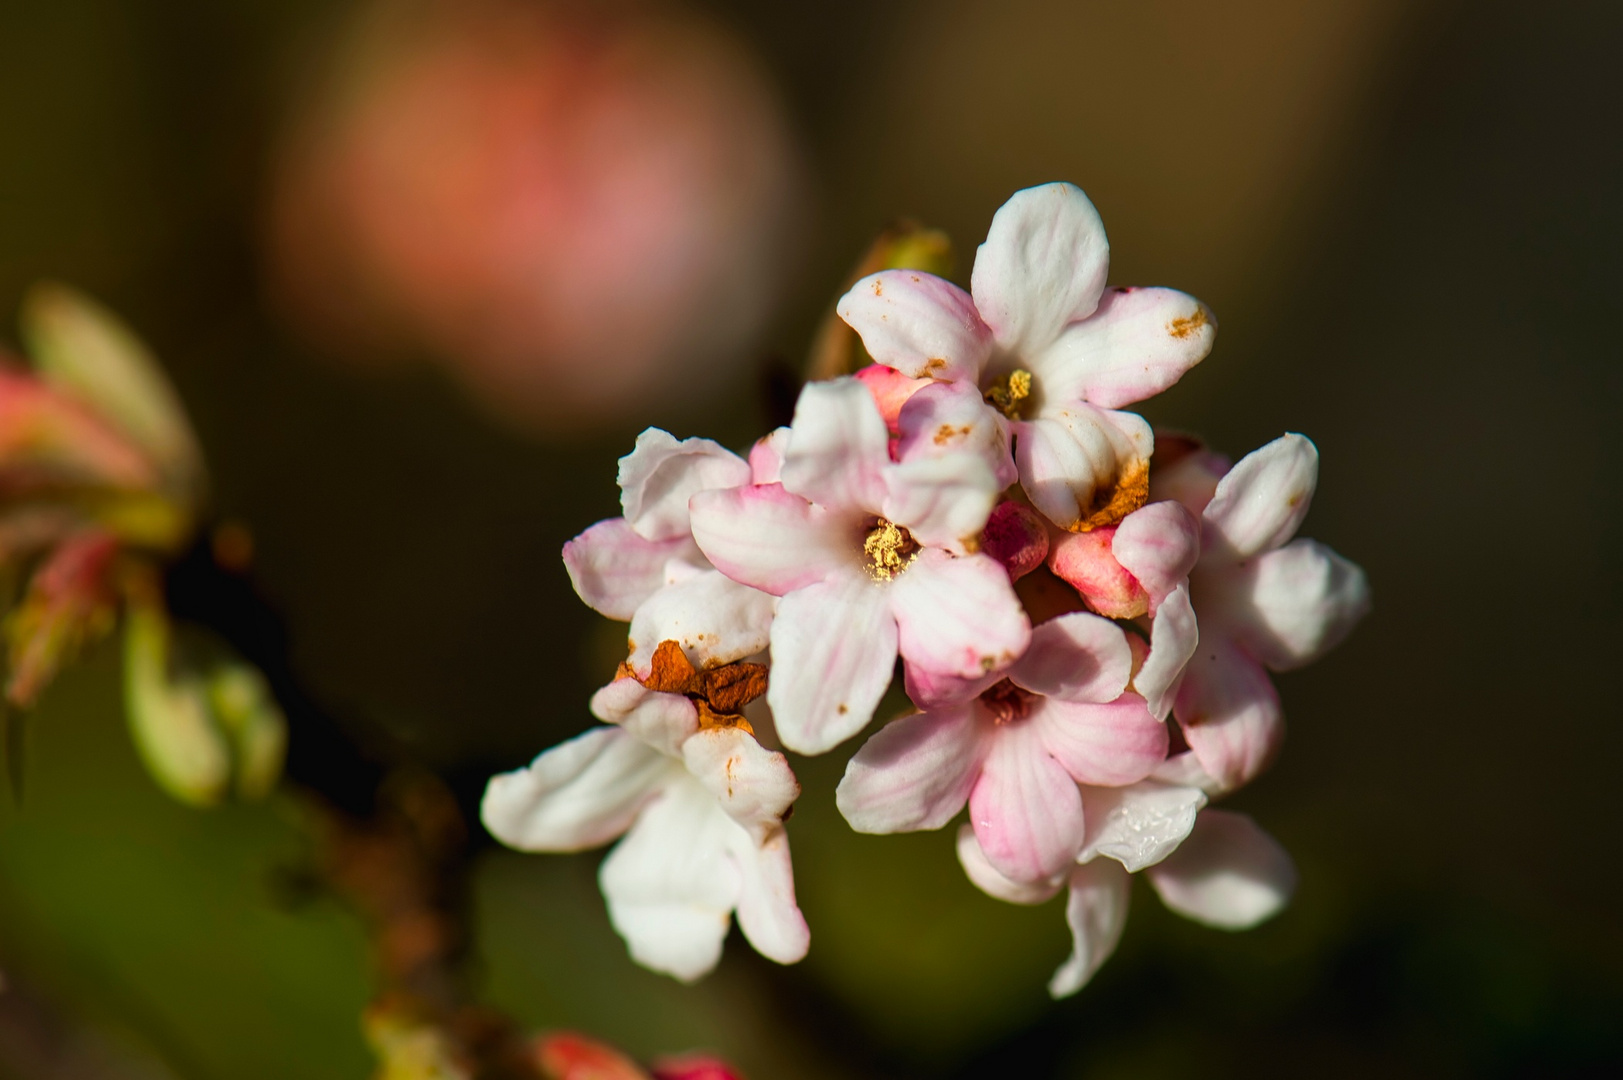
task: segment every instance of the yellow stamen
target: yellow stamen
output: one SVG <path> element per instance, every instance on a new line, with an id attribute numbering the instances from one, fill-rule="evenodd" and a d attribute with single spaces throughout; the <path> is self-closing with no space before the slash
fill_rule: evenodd
<path id="1" fill-rule="evenodd" d="M 1033 381 L 1032 373 L 1022 369 L 1017 369 L 997 378 L 985 395 L 985 399 L 1010 419 L 1018 419 L 1022 403 L 1031 396 Z"/>
<path id="2" fill-rule="evenodd" d="M 920 550 L 920 546 L 906 529 L 884 519 L 880 519 L 868 533 L 864 541 L 863 549 L 868 561 L 868 570 L 877 581 L 889 581 L 905 570 Z"/>

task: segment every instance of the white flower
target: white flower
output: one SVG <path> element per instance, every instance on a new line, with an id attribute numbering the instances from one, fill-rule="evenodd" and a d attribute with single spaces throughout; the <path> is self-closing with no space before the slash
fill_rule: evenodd
<path id="1" fill-rule="evenodd" d="M 1076 532 L 1115 522 L 1144 502 L 1153 435 L 1142 417 L 1117 410 L 1166 389 L 1210 352 L 1216 323 L 1203 304 L 1179 292 L 1160 288 L 1105 289 L 1109 249 L 1097 211 L 1079 188 L 1056 182 L 1017 192 L 996 214 L 972 271 L 971 294 L 922 271 L 892 270 L 861 279 L 838 304 L 838 313 L 860 334 L 871 357 L 905 375 L 968 382 L 1008 416 L 1020 481 L 1032 503 L 1059 527 Z"/>
<path id="2" fill-rule="evenodd" d="M 804 957 L 810 935 L 796 902 L 788 841 L 783 823 L 800 788 L 784 756 L 761 747 L 740 715 L 716 712 L 722 693 L 701 684 L 725 669 L 696 672 L 673 642 L 665 642 L 642 677 L 626 673 L 593 696 L 593 713 L 617 726 L 595 728 L 540 755 L 529 767 L 491 778 L 482 803 L 482 819 L 492 834 L 507 845 L 524 851 L 563 852 L 589 849 L 625 835 L 601 866 L 599 878 L 612 921 L 638 963 L 689 982 L 715 967 L 734 910 L 745 936 L 760 953 L 784 964 Z M 689 693 L 666 692 L 651 687 L 685 685 Z M 739 695 L 724 704 L 742 708 Z"/>
<path id="3" fill-rule="evenodd" d="M 717 569 L 734 580 L 781 597 L 770 635 L 773 676 L 768 696 L 779 735 L 787 747 L 804 753 L 822 753 L 866 726 L 891 677 L 897 654 L 910 666 L 968 679 L 1008 665 L 1026 646 L 1031 627 L 1000 564 L 973 551 L 1001 485 L 987 454 L 996 457 L 995 420 L 975 396 L 944 386 L 942 395 L 917 395 L 905 406 L 896 462 L 889 455 L 889 432 L 864 384 L 849 377 L 807 386 L 801 394 L 781 462 L 780 483 L 701 491 L 691 499 L 692 536 Z M 909 415 L 925 418 L 910 427 Z"/>

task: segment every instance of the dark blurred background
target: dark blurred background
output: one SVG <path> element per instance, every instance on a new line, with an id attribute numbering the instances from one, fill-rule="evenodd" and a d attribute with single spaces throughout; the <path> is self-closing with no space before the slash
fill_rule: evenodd
<path id="1" fill-rule="evenodd" d="M 1610 676 L 1623 646 L 1619 461 L 1623 271 L 1623 7 L 1613 3 L 972 0 L 709 0 L 681 6 L 310 0 L 4 0 L 0 24 L 0 310 L 38 278 L 64 278 L 99 295 L 148 337 L 178 383 L 211 461 L 216 512 L 252 525 L 258 582 L 285 619 L 299 677 L 363 744 L 430 764 L 465 790 L 587 726 L 586 696 L 612 672 L 619 631 L 575 600 L 557 554 L 563 541 L 615 509 L 614 461 L 647 424 L 743 445 L 766 425 L 765 371 L 798 363 L 853 263 L 887 220 L 906 214 L 952 233 L 962 281 L 993 211 L 1017 187 L 1065 178 L 1089 191 L 1111 232 L 1114 283 L 1172 285 L 1202 297 L 1223 322 L 1212 358 L 1144 411 L 1239 455 L 1287 429 L 1308 433 L 1324 455 L 1319 495 L 1306 529 L 1368 569 L 1376 611 L 1346 645 L 1312 669 L 1281 678 L 1291 733 L 1278 766 L 1235 800 L 1291 848 L 1303 872 L 1296 903 L 1269 926 L 1235 937 L 1178 921 L 1141 888 L 1120 953 L 1076 999 L 1052 1004 L 1042 986 L 1069 946 L 1060 903 L 1015 909 L 979 895 L 958 871 L 949 834 L 858 838 L 833 811 L 832 789 L 854 744 L 797 765 L 806 791 L 790 829 L 812 954 L 782 971 L 733 942 L 717 974 L 691 989 L 633 967 L 610 928 L 593 880 L 598 858 L 482 853 L 475 881 L 479 968 L 488 999 L 536 1027 L 579 1027 L 644 1054 L 701 1045 L 733 1057 L 751 1077 L 1603 1076 L 1623 1068 L 1623 862 L 1614 832 L 1623 729 Z M 52 689 L 29 730 L 27 789 L 0 820 L 0 1074 L 24 1077 L 357 1078 L 372 1068 L 355 1019 L 370 992 L 361 932 L 339 905 L 290 887 L 305 841 L 286 806 L 183 810 L 152 787 L 120 728 L 116 646 L 107 644 Z"/>

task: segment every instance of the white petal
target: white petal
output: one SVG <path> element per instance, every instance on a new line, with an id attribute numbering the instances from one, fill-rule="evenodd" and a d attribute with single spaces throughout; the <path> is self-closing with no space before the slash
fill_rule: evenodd
<path id="1" fill-rule="evenodd" d="M 589 702 L 592 714 L 599 719 L 623 728 L 644 744 L 670 757 L 681 757 L 681 745 L 698 729 L 698 714 L 693 702 L 683 695 L 651 691 L 635 678 L 627 677 L 617 679 L 597 691 Z"/>
<path id="2" fill-rule="evenodd" d="M 881 516 L 908 529 L 918 543 L 964 555 L 973 550 L 1001 489 L 988 465 L 979 457 L 967 453 L 940 458 L 919 458 L 890 467 L 885 473 L 886 491 Z"/>
<path id="3" fill-rule="evenodd" d="M 1066 916 L 1073 938 L 1072 954 L 1051 978 L 1048 989 L 1054 999 L 1067 997 L 1080 990 L 1117 947 L 1125 925 L 1130 899 L 1130 880 L 1126 871 L 1114 862 L 1101 860 L 1076 868 L 1070 877 Z"/>
<path id="4" fill-rule="evenodd" d="M 635 533 L 622 517 L 600 521 L 564 545 L 563 560 L 576 592 L 588 605 L 609 618 L 630 621 L 639 606 L 665 584 L 667 563 L 686 555 L 702 558 L 696 546 L 686 534 L 662 541 L 647 540 Z"/>
<path id="5" fill-rule="evenodd" d="M 1206 555 L 1235 562 L 1280 547 L 1294 535 L 1309 508 L 1317 481 L 1318 453 L 1312 442 L 1299 434 L 1287 434 L 1242 458 L 1217 484 L 1215 494 L 1203 512 Z"/>
<path id="6" fill-rule="evenodd" d="M 710 440 L 694 438 L 680 441 L 661 429 L 649 428 L 639 435 L 633 452 L 619 460 L 619 480 L 625 519 L 637 534 L 654 541 L 687 535 L 689 497 L 701 490 L 734 487 L 751 482 L 748 463 Z"/>
<path id="7" fill-rule="evenodd" d="M 1074 531 L 1105 504 L 1119 479 L 1147 469 L 1153 446 L 1153 434 L 1147 422 L 1134 414 L 1102 410 L 1082 403 L 1051 411 L 1045 408 L 1037 419 L 1016 425 L 1015 455 L 1022 486 L 1035 507 L 1061 528 Z"/>
<path id="8" fill-rule="evenodd" d="M 1186 751 L 1170 757 L 1150 775 L 1152 780 L 1175 786 L 1198 788 L 1210 795 L 1219 793 L 1221 788 L 1200 765 L 1193 752 Z"/>
<path id="9" fill-rule="evenodd" d="M 1195 299 L 1175 290 L 1160 288 L 1106 289 L 1091 317 L 1071 324 L 1032 364 L 1047 392 L 1067 401 L 1087 401 L 1105 408 L 1119 408 L 1148 399 L 1170 387 L 1210 352 L 1217 327 L 1211 312 Z"/>
<path id="10" fill-rule="evenodd" d="M 955 558 L 937 549 L 926 549 L 887 586 L 888 602 L 895 616 L 900 653 L 909 665 L 916 665 L 928 671 L 974 679 L 1011 663 L 1027 647 L 1032 629 L 1004 569 L 988 556 L 977 555 Z"/>
<path id="11" fill-rule="evenodd" d="M 1112 539 L 1111 552 L 1122 567 L 1137 579 L 1149 596 L 1152 615 L 1170 592 L 1185 582 L 1199 558 L 1201 550 L 1201 524 L 1195 516 L 1177 502 L 1166 501 L 1149 504 L 1126 516 L 1121 522 Z"/>
<path id="12" fill-rule="evenodd" d="M 1053 343 L 1067 324 L 1094 313 L 1108 274 L 1108 241 L 1097 211 L 1081 190 L 1067 183 L 1051 183 L 1019 191 L 995 213 L 986 241 L 979 247 L 972 273 L 972 294 L 979 313 L 994 332 L 999 347 L 1021 358 L 1035 355 Z"/>
<path id="13" fill-rule="evenodd" d="M 1275 671 L 1290 670 L 1314 661 L 1341 642 L 1371 607 L 1367 580 L 1361 568 L 1316 541 L 1300 538 L 1276 550 L 1261 555 L 1238 567 L 1233 589 L 1245 591 L 1247 602 L 1226 613 L 1250 651 Z"/>
<path id="14" fill-rule="evenodd" d="M 1175 699 L 1174 712 L 1186 740 L 1203 769 L 1228 791 L 1249 782 L 1270 764 L 1283 738 L 1283 719 L 1278 696 L 1265 669 L 1228 640 L 1207 633 L 1186 667 Z"/>
<path id="15" fill-rule="evenodd" d="M 774 831 L 758 846 L 747 841 L 741 832 L 735 834 L 729 850 L 739 871 L 741 887 L 737 905 L 737 915 L 740 928 L 753 947 L 764 956 L 782 964 L 795 963 L 805 956 L 809 947 L 809 929 L 796 901 L 787 831 L 781 828 Z"/>
<path id="16" fill-rule="evenodd" d="M 1225 456 L 1208 448 L 1196 437 L 1175 432 L 1157 431 L 1155 456 L 1150 479 L 1150 502 L 1175 501 L 1197 516 L 1201 515 L 1215 493 L 1217 484 L 1232 466 L 1232 462 Z"/>
<path id="17" fill-rule="evenodd" d="M 975 380 L 992 347 L 992 332 L 981 319 L 969 294 L 946 280 L 918 270 L 888 270 L 861 279 L 838 301 L 837 312 L 861 336 L 865 349 L 874 360 L 911 377 Z"/>
<path id="18" fill-rule="evenodd" d="M 738 728 L 710 728 L 698 731 L 682 745 L 682 756 L 690 773 L 710 791 L 724 811 L 747 832 L 754 844 L 762 844 L 770 833 L 780 828 L 801 789 L 784 755 L 762 747 L 751 734 Z"/>
<path id="19" fill-rule="evenodd" d="M 1164 722 L 1170 712 L 1186 665 L 1198 649 L 1199 631 L 1196 616 L 1190 601 L 1188 585 L 1180 585 L 1163 600 L 1152 621 L 1149 653 L 1133 680 L 1133 688 L 1144 697 L 1153 715 Z"/>
<path id="20" fill-rule="evenodd" d="M 703 786 L 684 774 L 644 809 L 629 833 L 600 866 L 599 884 L 607 901 L 611 922 L 627 943 L 632 957 L 641 964 L 689 983 L 715 967 L 742 885 L 740 870 L 729 854 L 729 845 L 741 830 L 721 809 Z"/>
<path id="21" fill-rule="evenodd" d="M 751 483 L 758 485 L 779 483 L 783 456 L 787 449 L 790 429 L 784 426 L 775 429 L 768 435 L 758 440 L 753 446 L 748 457 L 751 473 Z"/>
<path id="22" fill-rule="evenodd" d="M 898 414 L 899 440 L 895 457 L 902 462 L 970 453 L 983 459 L 995 477 L 998 491 L 1016 482 L 1017 474 L 1011 454 L 1009 425 L 1000 414 L 988 406 L 973 381 L 931 383 L 911 395 Z"/>
<path id="23" fill-rule="evenodd" d="M 1191 919 L 1220 929 L 1245 930 L 1275 915 L 1289 902 L 1297 882 L 1296 870 L 1288 853 L 1247 815 L 1218 810 L 1202 811 L 1188 840 L 1163 862 L 1147 871 L 1151 883 L 1169 908 Z"/>
<path id="24" fill-rule="evenodd" d="M 854 562 L 860 552 L 860 537 L 854 534 L 857 526 L 851 519 L 832 514 L 776 484 L 701 492 L 690 502 L 693 537 L 707 559 L 723 574 L 742 584 L 779 596 L 825 579 Z"/>
<path id="25" fill-rule="evenodd" d="M 1208 798 L 1201 788 L 1168 784 L 1150 780 L 1123 787 L 1084 787 L 1082 791 L 1088 840 L 1077 860 L 1085 863 L 1102 856 L 1117 860 L 1128 872 L 1136 872 L 1164 860 L 1188 836 Z"/>
<path id="26" fill-rule="evenodd" d="M 801 754 L 823 753 L 865 727 L 889 683 L 897 653 L 897 628 L 883 587 L 858 573 L 849 573 L 787 595 L 781 600 L 771 633 L 772 670 L 767 698 L 783 745 Z"/>
<path id="27" fill-rule="evenodd" d="M 678 642 L 696 668 L 731 663 L 766 649 L 777 598 L 729 579 L 717 570 L 705 570 L 676 584 L 663 587 L 637 609 L 628 632 L 633 646 L 628 662 L 639 671 L 646 669 L 658 644 L 669 639 Z"/>
<path id="28" fill-rule="evenodd" d="M 528 767 L 490 778 L 481 805 L 481 818 L 488 830 L 502 843 L 521 850 L 562 852 L 587 849 L 607 842 L 626 830 L 642 808 L 672 774 L 674 763 L 617 728 L 596 728 L 540 754 Z"/>
<path id="29" fill-rule="evenodd" d="M 832 510 L 860 510 L 878 514 L 885 492 L 883 472 L 890 463 L 888 430 L 871 395 L 861 382 L 850 377 L 807 384 L 800 393 L 780 474 L 784 488 Z"/>
<path id="30" fill-rule="evenodd" d="M 1002 875 L 986 858 L 970 824 L 966 823 L 960 826 L 957 836 L 957 851 L 961 865 L 971 882 L 993 898 L 1016 904 L 1029 905 L 1041 904 L 1052 898 L 1067 881 L 1068 875 L 1063 873 L 1050 879 L 1033 882 L 1017 882 Z"/>
<path id="31" fill-rule="evenodd" d="M 1033 628 L 1028 649 L 1007 672 L 1012 681 L 1035 693 L 1071 702 L 1111 702 L 1120 697 L 1130 677 L 1132 656 L 1124 631 L 1111 621 L 1089 613 L 1075 612 L 1048 620 Z"/>
<path id="32" fill-rule="evenodd" d="M 964 807 L 979 770 L 982 742 L 977 710 L 971 703 L 896 719 L 871 736 L 849 762 L 836 792 L 836 805 L 853 829 L 859 832 L 881 834 L 942 828 Z"/>

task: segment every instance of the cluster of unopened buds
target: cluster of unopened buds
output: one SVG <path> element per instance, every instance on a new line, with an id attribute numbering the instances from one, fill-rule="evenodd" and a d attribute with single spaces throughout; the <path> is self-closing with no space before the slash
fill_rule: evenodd
<path id="1" fill-rule="evenodd" d="M 868 727 L 898 668 L 915 710 L 880 727 L 851 758 L 834 798 L 849 824 L 867 834 L 943 828 L 969 807 L 956 848 L 970 881 L 1001 901 L 1038 904 L 1066 889 L 1074 949 L 1049 984 L 1056 997 L 1077 991 L 1115 948 L 1126 918 L 1129 875 L 1142 872 L 1169 908 L 1205 924 L 1238 930 L 1270 917 L 1290 898 L 1296 876 L 1288 855 L 1246 815 L 1208 807 L 1266 769 L 1282 741 L 1282 708 L 1269 674 L 1308 664 L 1340 641 L 1369 607 L 1364 574 L 1314 540 L 1293 539 L 1314 495 L 1318 453 L 1308 438 L 1288 433 L 1233 463 L 1190 437 L 1161 433 L 1126 408 L 1169 387 L 1210 352 L 1216 322 L 1199 301 L 1171 289 L 1106 287 L 1108 247 L 1097 211 L 1076 186 L 1052 184 L 1021 191 L 998 211 L 973 266 L 970 292 L 920 270 L 887 270 L 859 280 L 837 305 L 875 365 L 803 388 L 790 426 L 771 432 L 741 458 L 711 441 L 646 430 L 619 466 L 623 516 L 598 523 L 566 545 L 563 558 L 579 595 L 602 615 L 629 622 L 629 656 L 590 704 L 601 725 L 490 781 L 482 818 L 499 840 L 524 851 L 576 851 L 620 840 L 599 873 L 611 920 L 640 964 L 691 981 L 716 965 L 732 915 L 757 951 L 784 964 L 805 956 L 810 934 L 795 897 L 785 819 L 801 791 L 784 752 L 824 754 Z"/>

